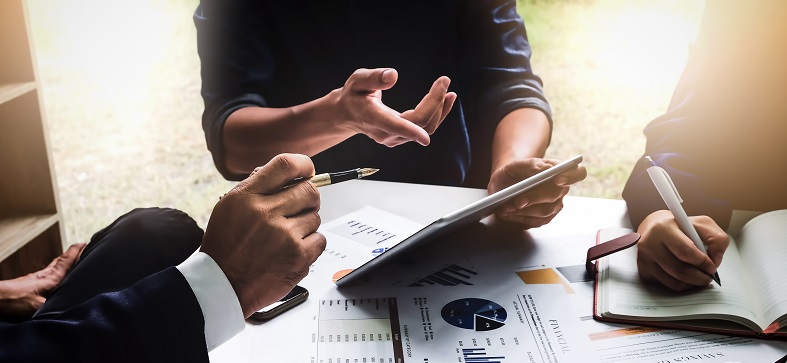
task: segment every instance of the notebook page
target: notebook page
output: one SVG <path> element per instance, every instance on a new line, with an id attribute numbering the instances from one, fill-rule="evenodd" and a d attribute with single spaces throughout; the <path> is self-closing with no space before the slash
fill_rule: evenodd
<path id="1" fill-rule="evenodd" d="M 776 320 L 787 312 L 787 210 L 781 210 L 763 214 L 749 221 L 742 229 L 737 239 L 744 267 L 752 277 L 751 282 L 754 289 L 754 295 L 760 297 L 762 305 L 763 317 L 769 323 Z"/>
<path id="2" fill-rule="evenodd" d="M 755 303 L 749 299 L 753 295 L 745 290 L 746 281 L 740 274 L 740 258 L 735 247 L 731 244 L 718 271 L 722 281 L 721 287 L 713 283 L 706 288 L 687 292 L 674 292 L 662 287 L 645 284 L 639 279 L 636 262 L 636 246 L 609 256 L 606 274 L 606 281 L 609 298 L 608 311 L 613 314 L 649 318 L 646 320 L 680 320 L 671 318 L 710 318 L 717 315 L 727 315 L 741 317 L 746 320 L 732 318 L 756 330 L 756 321 L 760 320 L 754 309 Z"/>

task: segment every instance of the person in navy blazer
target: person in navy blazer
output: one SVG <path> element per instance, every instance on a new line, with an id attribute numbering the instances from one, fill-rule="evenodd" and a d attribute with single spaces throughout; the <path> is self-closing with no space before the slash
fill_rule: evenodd
<path id="1" fill-rule="evenodd" d="M 655 188 L 647 173 L 650 164 L 642 158 L 637 162 L 622 193 L 627 205 L 631 223 L 642 236 L 638 244 L 638 268 L 641 279 L 676 290 L 686 290 L 706 286 L 711 282 L 710 276 L 721 264 L 731 240 L 725 231 L 730 225 L 733 210 L 769 211 L 787 208 L 787 194 L 783 191 L 787 182 L 787 170 L 784 166 L 787 149 L 785 138 L 787 134 L 787 48 L 783 35 L 787 30 L 787 3 L 781 2 L 708 2 L 696 41 L 691 50 L 688 62 L 674 93 L 667 112 L 650 122 L 644 130 L 647 140 L 645 153 L 669 173 L 683 201 L 683 205 L 700 237 L 707 246 L 708 256 L 699 251 L 680 229 Z"/>
<path id="2" fill-rule="evenodd" d="M 0 282 L 0 313 L 16 312 L 16 318 L 36 311 L 32 317 L 0 325 L 0 362 L 42 362 L 46 361 L 87 362 L 208 362 L 208 352 L 244 329 L 244 319 L 255 311 L 280 299 L 300 281 L 325 247 L 325 238 L 316 231 L 319 225 L 319 191 L 310 183 L 304 182 L 285 189 L 281 188 L 295 178 L 315 175 L 311 159 L 303 155 L 283 154 L 256 170 L 217 202 L 204 233 L 190 217 L 178 210 L 151 208 L 131 211 L 94 235 L 89 244 L 73 246 L 44 270 L 17 279 Z"/>

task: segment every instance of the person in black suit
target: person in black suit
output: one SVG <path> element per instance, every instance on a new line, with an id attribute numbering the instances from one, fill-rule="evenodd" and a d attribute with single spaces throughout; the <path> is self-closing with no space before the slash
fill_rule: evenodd
<path id="1" fill-rule="evenodd" d="M 30 314 L 31 308 L 40 305 L 31 318 L 0 327 L 0 361 L 27 362 L 56 361 L 100 362 L 171 362 L 175 361 L 208 362 L 208 352 L 242 330 L 245 318 L 257 310 L 276 301 L 290 291 L 307 273 L 308 269 L 325 247 L 325 238 L 316 231 L 319 225 L 319 192 L 311 183 L 303 182 L 286 189 L 281 188 L 295 178 L 314 175 L 314 166 L 305 155 L 285 154 L 276 157 L 253 173 L 224 196 L 215 206 L 205 233 L 184 213 L 170 209 L 137 209 L 121 217 L 109 226 L 95 234 L 89 244 L 73 246 L 41 272 L 15 280 L 0 282 L 0 309 Z M 9 294 L 15 286 L 33 286 L 39 280 L 48 280 L 42 290 L 16 289 L 17 295 Z"/>

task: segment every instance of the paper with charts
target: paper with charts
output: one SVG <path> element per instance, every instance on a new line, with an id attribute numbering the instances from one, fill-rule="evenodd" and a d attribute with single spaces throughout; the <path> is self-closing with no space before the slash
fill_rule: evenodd
<path id="1" fill-rule="evenodd" d="M 565 331 L 555 311 L 560 305 L 541 305 L 529 294 L 513 293 L 510 288 L 501 286 L 494 299 L 479 297 L 476 290 L 465 286 L 432 288 L 428 292 L 421 289 L 408 289 L 387 297 L 359 297 L 337 296 L 321 298 L 319 308 L 318 363 L 358 362 L 421 362 L 425 363 L 452 362 L 486 362 L 577 362 L 582 360 L 579 347 L 571 346 L 572 342 L 580 342 L 582 338 L 569 331 Z"/>
<path id="2" fill-rule="evenodd" d="M 694 360 L 704 363 L 771 361 L 787 353 L 787 343 L 680 331 L 601 323 L 591 319 L 592 278 L 584 272 L 584 252 L 594 241 L 594 235 L 554 237 L 539 242 L 539 248 L 518 250 L 515 244 L 506 254 L 495 248 L 457 249 L 449 242 L 434 245 L 419 252 L 422 256 L 415 266 L 403 267 L 368 286 L 339 290 L 324 282 L 341 275 L 342 270 L 402 240 L 419 229 L 421 225 L 376 208 L 367 207 L 323 225 L 321 229 L 328 239 L 328 246 L 307 278 L 325 280 L 309 286 L 327 287 L 313 290 L 308 303 L 314 315 L 304 316 L 303 327 L 309 334 L 314 348 L 311 363 L 431 363 L 442 362 L 489 363 L 638 362 L 667 363 Z"/>

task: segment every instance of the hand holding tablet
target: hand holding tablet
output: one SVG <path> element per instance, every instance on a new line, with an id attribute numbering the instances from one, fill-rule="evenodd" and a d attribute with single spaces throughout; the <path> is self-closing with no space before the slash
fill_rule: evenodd
<path id="1" fill-rule="evenodd" d="M 514 223 L 524 229 L 537 228 L 549 223 L 563 209 L 563 199 L 569 192 L 572 185 L 585 179 L 588 173 L 583 166 L 578 165 L 562 173 L 550 181 L 517 196 L 508 201 L 494 211 L 498 220 Z M 492 172 L 486 190 L 490 195 L 540 172 L 548 169 L 560 163 L 560 160 L 544 158 L 526 158 L 509 161 Z"/>
<path id="2" fill-rule="evenodd" d="M 358 281 L 383 265 L 388 261 L 394 260 L 415 246 L 435 238 L 466 224 L 476 222 L 492 214 L 497 208 L 521 194 L 561 174 L 578 166 L 582 160 L 582 156 L 578 155 L 486 197 L 439 219 L 425 227 L 385 252 L 372 258 L 362 265 L 335 282 L 339 286 L 346 286 Z"/>

